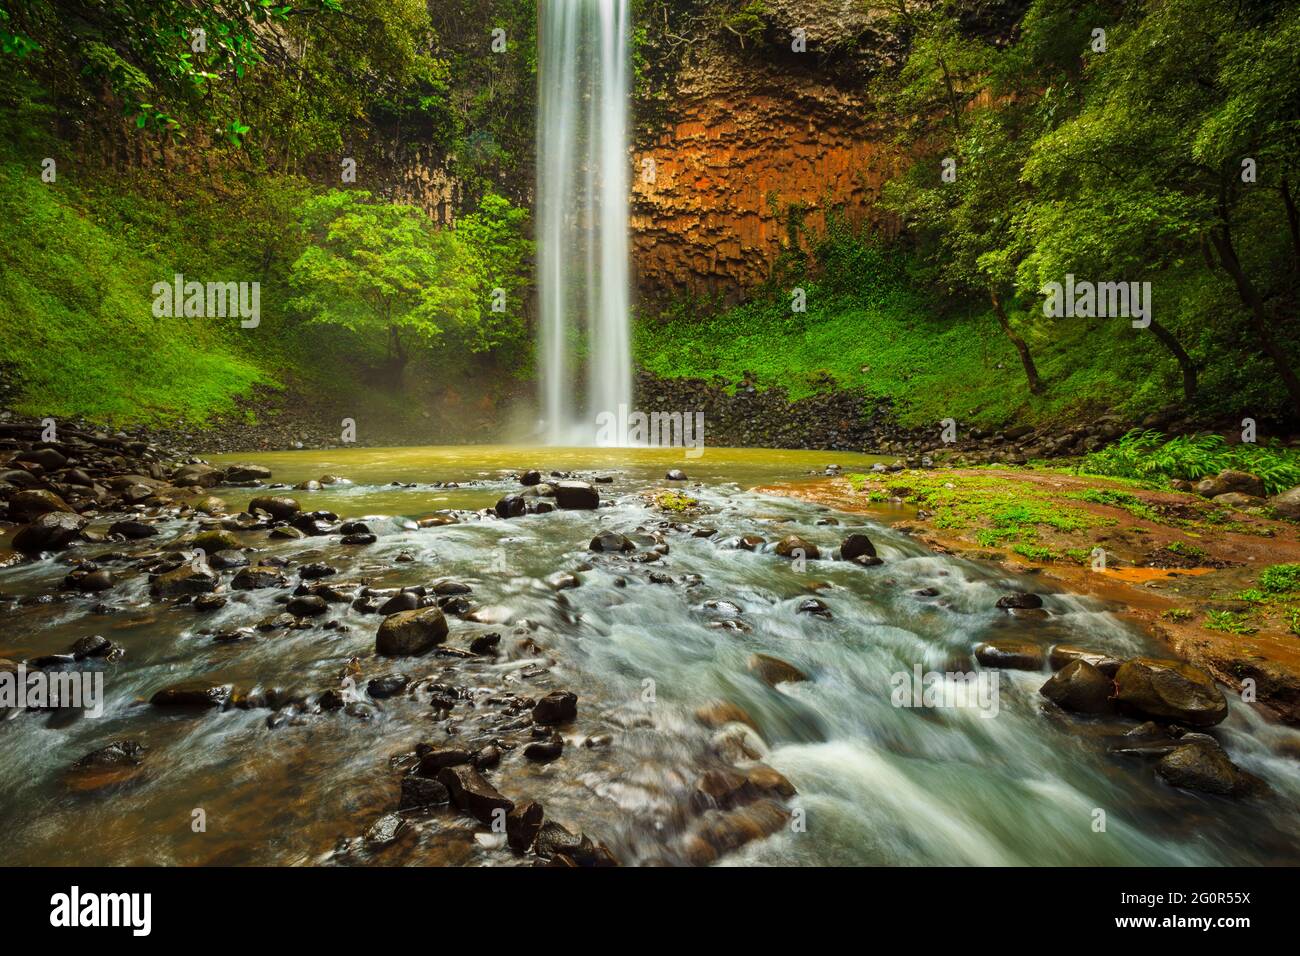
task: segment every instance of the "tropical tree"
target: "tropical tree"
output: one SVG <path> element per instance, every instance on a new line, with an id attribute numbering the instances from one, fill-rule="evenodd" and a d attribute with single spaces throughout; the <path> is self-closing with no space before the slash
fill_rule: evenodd
<path id="1" fill-rule="evenodd" d="M 1080 112 L 1034 143 L 1023 176 L 1036 190 L 1036 199 L 1017 218 L 1018 231 L 1031 250 L 1017 271 L 1026 293 L 1072 270 L 1132 280 L 1159 277 L 1198 260 L 1222 272 L 1236 290 L 1251 337 L 1275 370 L 1299 414 L 1300 390 L 1291 355 L 1277 332 L 1277 315 L 1293 308 L 1300 237 L 1291 185 L 1296 179 L 1300 92 L 1300 9 L 1293 4 L 1226 5 L 1207 0 L 1166 0 L 1146 3 L 1109 27 L 1106 52 L 1091 59 L 1084 105 Z M 1196 366 L 1166 326 L 1153 318 L 1150 329 L 1179 361 L 1188 397 L 1196 388 Z M 1288 266 L 1278 270 L 1270 252 L 1279 234 L 1289 236 Z"/>
<path id="2" fill-rule="evenodd" d="M 399 383 L 415 346 L 433 344 L 449 332 L 474 335 L 482 316 L 482 272 L 477 254 L 451 230 L 436 229 L 420 209 L 410 206 L 372 201 L 369 192 L 334 190 L 307 201 L 302 218 L 310 242 L 291 268 L 290 284 L 297 294 L 292 305 L 312 322 L 347 329 L 368 343 L 383 342 L 386 355 Z"/>

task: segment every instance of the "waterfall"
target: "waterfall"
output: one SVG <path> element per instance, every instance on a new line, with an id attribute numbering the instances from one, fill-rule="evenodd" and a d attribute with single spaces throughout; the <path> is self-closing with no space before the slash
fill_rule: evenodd
<path id="1" fill-rule="evenodd" d="M 543 438 L 550 444 L 593 445 L 598 414 L 631 405 L 631 385 L 628 208 L 629 0 L 540 0 L 538 155 L 538 274 L 541 318 L 539 344 Z M 587 342 L 585 395 L 577 385 L 578 361 L 574 353 L 584 328 Z"/>

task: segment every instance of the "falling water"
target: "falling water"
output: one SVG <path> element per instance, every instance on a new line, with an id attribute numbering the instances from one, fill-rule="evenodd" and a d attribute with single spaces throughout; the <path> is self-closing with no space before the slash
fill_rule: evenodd
<path id="1" fill-rule="evenodd" d="M 540 341 L 543 435 L 550 444 L 593 444 L 597 414 L 631 404 L 631 367 L 629 329 L 628 172 L 627 136 L 629 0 L 540 0 L 538 223 L 541 320 Z M 579 330 L 585 327 L 588 349 L 585 401 L 576 383 L 579 368 L 574 353 Z"/>

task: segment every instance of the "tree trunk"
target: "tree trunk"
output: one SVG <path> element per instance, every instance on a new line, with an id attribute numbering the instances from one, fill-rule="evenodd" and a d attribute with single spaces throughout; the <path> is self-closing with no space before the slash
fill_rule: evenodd
<path id="1" fill-rule="evenodd" d="M 1149 327 L 1151 331 L 1157 338 L 1174 356 L 1182 372 L 1184 400 L 1191 402 L 1197 390 L 1197 367 L 1191 358 L 1171 332 L 1152 318 Z"/>
<path id="2" fill-rule="evenodd" d="M 1231 276 L 1246 307 L 1251 326 L 1264 352 L 1272 361 L 1287 390 L 1297 417 L 1300 418 L 1300 383 L 1286 355 L 1277 344 L 1270 333 L 1262 302 L 1257 291 L 1245 273 L 1235 251 L 1228 227 L 1224 224 L 1213 230 L 1210 236 L 1226 272 Z"/>
<path id="3" fill-rule="evenodd" d="M 404 372 L 408 362 L 409 356 L 401 340 L 399 331 L 395 325 L 389 325 L 389 349 L 390 363 L 394 370 L 394 378 L 397 389 L 401 390 L 404 379 Z"/>
<path id="4" fill-rule="evenodd" d="M 990 287 L 989 292 L 990 300 L 999 323 L 1005 334 L 1015 347 L 1020 357 L 1028 382 L 1029 391 L 1033 394 L 1041 394 L 1042 387 L 1037 370 L 1027 345 L 1023 339 L 1013 329 L 1008 319 L 996 290 Z"/>

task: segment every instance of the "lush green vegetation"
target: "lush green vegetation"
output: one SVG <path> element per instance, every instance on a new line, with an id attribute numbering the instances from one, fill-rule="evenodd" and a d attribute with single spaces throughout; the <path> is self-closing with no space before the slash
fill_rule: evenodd
<path id="1" fill-rule="evenodd" d="M 168 280 L 184 260 L 188 272 L 209 261 L 202 246 L 201 228 L 188 237 L 169 236 L 174 206 L 140 197 L 127 214 L 91 189 L 72 203 L 68 192 L 45 185 L 24 165 L 11 161 L 0 166 L 0 367 L 21 385 L 13 405 L 21 412 L 59 417 L 82 415 L 112 421 L 181 417 L 196 419 L 230 408 L 232 396 L 246 392 L 254 382 L 268 381 L 266 356 L 257 356 L 252 342 L 238 343 L 239 324 L 187 319 L 183 328 L 153 318 L 151 287 L 158 280 Z M 219 266 L 208 273 L 215 280 L 229 277 Z"/>
<path id="2" fill-rule="evenodd" d="M 1134 430 L 1106 448 L 1088 455 L 1080 462 L 1078 469 L 1082 473 L 1141 479 L 1180 479 L 1194 481 L 1230 469 L 1254 474 L 1262 479 L 1270 495 L 1300 485 L 1300 450 L 1271 443 L 1248 443 L 1230 444 L 1217 434 L 1202 434 L 1169 438 L 1154 430 Z"/>
<path id="3" fill-rule="evenodd" d="M 1293 371 L 1300 349 L 1292 322 L 1300 299 L 1300 221 L 1292 191 L 1300 170 L 1300 76 L 1293 59 L 1300 36 L 1300 8 L 1288 3 L 1222 4 L 1207 0 L 1154 0 L 1133 4 L 1034 0 L 1008 29 L 960 0 L 886 4 L 894 31 L 907 40 L 906 56 L 871 80 L 871 94 L 912 164 L 886 187 L 885 199 L 909 227 L 900 248 L 886 251 L 839 234 L 803 244 L 796 228 L 778 281 L 784 291 L 719 314 L 706 303 L 680 304 L 640 336 L 639 357 L 661 375 L 748 377 L 761 387 L 784 385 L 796 396 L 835 384 L 893 399 L 910 425 L 948 418 L 988 425 L 1018 419 L 1038 423 L 1114 410 L 1136 417 L 1174 403 L 1208 421 L 1248 415 L 1260 421 L 1297 418 L 1300 386 Z M 1151 282 L 1150 324 L 1134 326 L 1128 317 L 1048 317 L 1043 289 L 1069 275 L 1093 282 Z M 761 6 L 732 5 L 731 14 L 754 37 Z M 792 314 L 788 294 L 796 283 L 810 292 L 807 315 Z M 836 256 L 860 265 L 835 281 Z"/>
<path id="4" fill-rule="evenodd" d="M 1270 594 L 1285 594 L 1300 591 L 1300 564 L 1281 564 L 1268 567 L 1259 576 L 1259 587 Z"/>
<path id="5" fill-rule="evenodd" d="M 492 371 L 525 376 L 531 367 L 525 341 L 531 270 L 528 213 L 505 197 L 530 162 L 534 15 L 532 4 L 440 4 L 432 14 L 422 0 L 189 3 L 179 1 L 60 5 L 39 1 L 0 14 L 0 120 L 7 136 L 0 152 L 0 353 L 6 403 L 24 413 L 117 421 L 204 420 L 228 410 L 256 384 L 294 384 L 406 413 L 403 377 L 390 375 L 394 362 L 419 366 L 418 384 L 442 387 Z M 440 228 L 427 212 L 366 190 L 382 159 L 368 143 L 379 140 L 396 157 L 408 140 L 455 153 L 462 197 L 451 226 Z M 153 313 L 153 286 L 181 273 L 190 281 L 259 283 L 261 315 L 256 329 L 226 318 L 160 318 Z M 123 170 L 102 157 L 123 150 L 150 157 Z M 359 163 L 357 182 L 344 181 L 338 170 L 345 152 Z M 489 24 L 505 33 L 501 53 L 489 53 Z M 55 119 L 71 112 L 86 118 L 71 133 Z"/>

